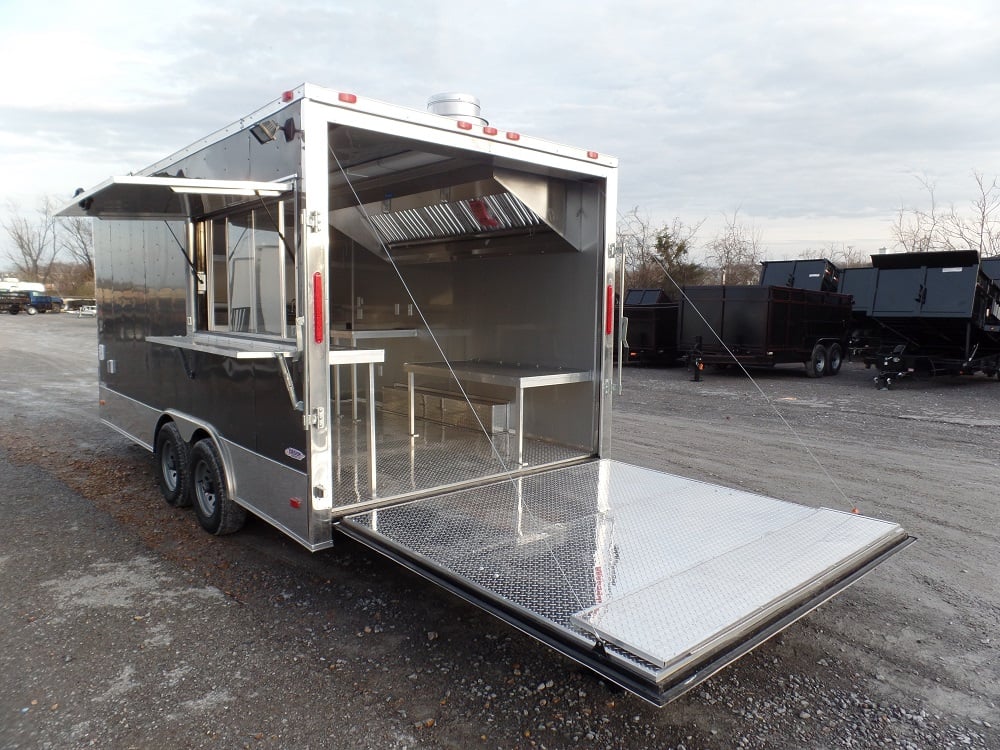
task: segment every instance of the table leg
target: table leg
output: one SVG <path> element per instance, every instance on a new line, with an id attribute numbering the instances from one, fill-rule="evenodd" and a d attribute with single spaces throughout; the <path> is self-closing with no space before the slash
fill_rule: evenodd
<path id="1" fill-rule="evenodd" d="M 376 495 L 376 451 L 375 442 L 376 438 L 375 423 L 375 387 L 374 364 L 369 362 L 368 367 L 369 382 L 368 385 L 368 461 L 369 483 L 370 492 L 373 499 Z"/>
<path id="2" fill-rule="evenodd" d="M 524 420 L 523 416 L 524 398 L 524 392 L 523 388 L 518 387 L 515 389 L 516 435 L 517 444 L 516 455 L 517 462 L 520 466 L 524 464 L 523 451 L 523 438 Z"/>
<path id="3" fill-rule="evenodd" d="M 341 389 L 339 365 L 334 365 L 334 404 L 335 414 L 338 418 L 341 414 Z"/>
<path id="4" fill-rule="evenodd" d="M 415 429 L 415 390 L 414 373 L 408 371 L 407 376 L 408 398 L 409 430 L 409 434 L 412 438 L 416 436 Z"/>
<path id="5" fill-rule="evenodd" d="M 357 365 L 352 363 L 351 368 L 352 405 L 352 419 L 356 422 L 358 419 L 358 408 L 357 375 Z"/>

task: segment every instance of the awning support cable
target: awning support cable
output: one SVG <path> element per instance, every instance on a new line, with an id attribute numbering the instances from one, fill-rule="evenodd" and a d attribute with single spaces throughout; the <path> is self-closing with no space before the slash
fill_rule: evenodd
<path id="1" fill-rule="evenodd" d="M 805 452 L 819 468 L 846 503 L 855 511 L 856 507 L 833 476 L 819 460 L 797 432 L 786 419 L 739 359 L 726 344 L 718 333 L 671 275 L 662 260 L 653 255 L 653 260 L 658 264 L 666 277 L 678 291 L 688 306 L 692 309 L 739 368 L 785 427 L 792 435 Z"/>

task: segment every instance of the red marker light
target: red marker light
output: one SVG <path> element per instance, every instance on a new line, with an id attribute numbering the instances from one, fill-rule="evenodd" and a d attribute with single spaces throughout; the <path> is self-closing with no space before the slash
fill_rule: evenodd
<path id="1" fill-rule="evenodd" d="M 294 90 L 287 90 L 282 93 L 281 98 L 282 102 L 291 102 L 294 98 Z"/>
<path id="2" fill-rule="evenodd" d="M 468 122 L 464 121 L 457 121 L 457 128 L 465 130 L 472 130 L 472 124 Z"/>
<path id="3" fill-rule="evenodd" d="M 497 128 L 489 126 L 485 126 L 483 129 L 483 133 L 487 135 L 494 136 L 498 134 Z"/>
<path id="4" fill-rule="evenodd" d="M 292 508 L 297 509 L 301 508 L 302 502 L 300 498 L 294 497 L 289 498 L 289 503 Z"/>
<path id="5" fill-rule="evenodd" d="M 338 100 L 344 103 L 355 104 L 357 101 L 357 97 L 355 94 L 342 92 L 338 94 Z"/>
<path id="6" fill-rule="evenodd" d="M 587 157 L 591 159 L 596 159 L 599 157 L 599 153 L 595 151 L 588 151 L 587 153 Z"/>
<path id="7" fill-rule="evenodd" d="M 509 140 L 514 141 L 518 141 L 521 137 L 519 133 L 515 132 L 507 132 L 505 137 Z"/>
<path id="8" fill-rule="evenodd" d="M 608 285 L 606 291 L 606 308 L 605 331 L 605 335 L 611 335 L 613 332 L 614 295 L 614 294 L 612 285 Z"/>
<path id="9" fill-rule="evenodd" d="M 318 344 L 323 342 L 324 338 L 323 290 L 323 282 L 321 273 L 317 272 L 313 274 L 313 313 L 314 335 L 314 342 Z"/>

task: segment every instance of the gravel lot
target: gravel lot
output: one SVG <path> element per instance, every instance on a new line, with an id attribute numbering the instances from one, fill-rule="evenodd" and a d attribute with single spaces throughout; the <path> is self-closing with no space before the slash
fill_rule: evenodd
<path id="1" fill-rule="evenodd" d="M 677 701 L 659 710 L 613 687 L 495 620 L 347 540 L 321 553 L 309 553 L 259 521 L 233 537 L 213 538 L 200 531 L 191 512 L 167 507 L 156 492 L 150 455 L 96 421 L 96 322 L 67 315 L 0 317 L 0 748 L 564 748 L 1000 748 L 1000 564 L 997 444 L 1000 433 L 1000 383 L 982 377 L 905 383 L 888 392 L 875 390 L 868 370 L 848 362 L 839 377 L 809 380 L 798 367 L 757 374 L 762 394 L 737 371 L 710 371 L 696 384 L 683 369 L 628 368 L 615 416 L 616 458 L 803 503 L 849 509 L 901 523 L 920 540 L 834 600 Z"/>

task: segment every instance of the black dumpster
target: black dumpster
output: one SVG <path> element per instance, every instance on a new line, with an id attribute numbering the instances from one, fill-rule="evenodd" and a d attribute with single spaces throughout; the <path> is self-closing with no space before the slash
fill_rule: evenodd
<path id="1" fill-rule="evenodd" d="M 699 364 L 740 364 L 747 367 L 768 367 L 790 363 L 805 363 L 807 375 L 815 376 L 839 372 L 851 314 L 851 298 L 841 294 L 780 286 L 697 286 L 684 288 L 684 301 L 681 306 L 680 345 L 682 353 L 690 360 L 697 360 Z"/>
<path id="2" fill-rule="evenodd" d="M 807 260 L 793 260 L 763 261 L 759 282 L 759 286 L 779 286 L 820 291 L 838 292 L 841 270 L 827 259 L 811 259 Z"/>
<path id="3" fill-rule="evenodd" d="M 667 365 L 676 364 L 678 357 L 678 304 L 671 301 L 661 289 L 630 289 L 626 292 L 623 308 L 623 314 L 627 321 L 625 340 L 626 348 L 626 362 Z"/>
<path id="4" fill-rule="evenodd" d="M 976 251 L 951 251 L 947 252 L 912 253 L 872 256 L 872 269 L 851 269 L 844 274 L 843 290 L 855 297 L 856 345 L 852 348 L 868 364 L 878 367 L 877 385 L 884 388 L 904 377 L 971 374 L 981 371 L 993 376 L 1000 370 L 1000 287 L 983 268 Z"/>

